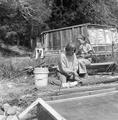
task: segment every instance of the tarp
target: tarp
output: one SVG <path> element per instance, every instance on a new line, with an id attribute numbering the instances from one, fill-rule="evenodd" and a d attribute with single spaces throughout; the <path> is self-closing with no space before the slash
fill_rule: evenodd
<path id="1" fill-rule="evenodd" d="M 118 36 L 117 29 L 116 28 L 108 29 L 93 28 L 94 27 L 86 29 L 88 30 L 88 31 L 90 43 L 95 45 L 108 44 L 112 44 L 112 41 L 117 42 L 118 42 Z"/>

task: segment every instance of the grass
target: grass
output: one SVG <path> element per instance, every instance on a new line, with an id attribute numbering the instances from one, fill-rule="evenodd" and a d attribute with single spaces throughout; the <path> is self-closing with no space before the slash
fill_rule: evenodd
<path id="1" fill-rule="evenodd" d="M 30 57 L 21 57 L 23 58 L 19 57 L 15 57 L 13 58 L 5 59 L 4 62 L 2 58 L 1 57 L 0 64 L 0 76 L 1 80 L 8 80 L 9 78 L 9 82 L 10 81 L 14 79 L 18 81 L 18 79 L 21 79 L 19 80 L 21 83 L 25 81 L 27 76 L 27 71 L 26 71 L 28 67 L 33 67 L 38 65 L 39 63 L 40 65 L 40 61 L 36 61 L 33 59 L 28 58 Z M 24 78 L 22 79 L 19 78 Z"/>

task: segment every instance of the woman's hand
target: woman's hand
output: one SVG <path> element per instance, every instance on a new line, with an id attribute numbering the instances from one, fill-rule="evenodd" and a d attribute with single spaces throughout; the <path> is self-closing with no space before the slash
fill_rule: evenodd
<path id="1" fill-rule="evenodd" d="M 74 79 L 74 72 L 70 72 L 69 74 L 69 78 L 72 79 Z"/>

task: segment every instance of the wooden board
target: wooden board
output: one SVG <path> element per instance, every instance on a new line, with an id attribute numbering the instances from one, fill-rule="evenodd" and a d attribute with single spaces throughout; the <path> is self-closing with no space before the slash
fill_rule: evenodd
<path id="1" fill-rule="evenodd" d="M 103 94 L 90 96 L 81 97 L 71 98 L 69 99 L 57 100 L 49 103 L 49 105 L 53 107 L 57 112 L 63 116 L 68 120 L 117 120 L 118 118 L 118 91 L 113 91 L 115 92 L 110 92 L 106 94 L 107 93 Z"/>
<path id="2" fill-rule="evenodd" d="M 97 74 L 99 72 L 114 72 L 116 68 L 116 64 L 113 62 L 104 62 L 102 63 L 92 63 L 89 65 L 87 67 L 88 74 L 92 74 L 96 73 Z"/>
<path id="3" fill-rule="evenodd" d="M 39 98 L 36 100 L 29 106 L 21 113 L 17 116 L 18 119 L 20 120 L 22 120 L 20 119 L 25 120 L 25 118 L 30 111 L 34 109 L 34 107 L 38 106 L 37 107 L 37 115 L 35 116 L 35 120 L 65 120 L 65 118 L 63 117 L 50 106 L 43 100 L 43 99 Z M 16 117 L 15 115 L 11 120 L 16 120 Z M 31 120 L 31 118 L 27 118 L 27 120 Z"/>

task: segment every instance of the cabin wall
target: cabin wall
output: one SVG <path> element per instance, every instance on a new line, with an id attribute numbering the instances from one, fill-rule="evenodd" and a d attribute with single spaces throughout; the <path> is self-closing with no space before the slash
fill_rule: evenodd
<path id="1" fill-rule="evenodd" d="M 74 26 L 62 29 L 55 30 L 43 33 L 44 45 L 46 51 L 55 51 L 64 50 L 64 49 L 68 42 L 72 42 L 71 41 L 75 43 L 77 48 L 79 48 L 79 42 L 75 39 L 77 38 L 81 35 L 83 35 L 88 38 L 88 39 L 90 43 L 94 49 L 95 52 L 97 53 L 101 52 L 100 53 L 110 52 L 111 55 L 112 53 L 114 48 L 113 47 L 117 48 L 118 46 L 118 33 L 116 28 L 106 27 L 101 26 L 89 25 L 84 25 L 82 26 Z M 114 42 L 115 45 L 113 46 L 112 42 Z"/>
<path id="2" fill-rule="evenodd" d="M 44 37 L 45 35 L 44 39 L 45 43 L 44 41 L 46 51 L 49 50 L 63 50 L 67 44 L 68 42 L 72 42 L 77 43 L 76 38 L 77 38 L 81 35 L 79 34 L 85 35 L 87 32 L 86 27 L 72 27 L 72 28 L 61 30 L 50 32 L 45 34 Z"/>

